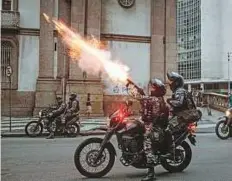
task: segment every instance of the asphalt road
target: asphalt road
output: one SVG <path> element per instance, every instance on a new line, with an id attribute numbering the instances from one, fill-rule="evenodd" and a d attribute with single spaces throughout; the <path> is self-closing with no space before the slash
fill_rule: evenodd
<path id="1" fill-rule="evenodd" d="M 53 140 L 47 140 L 43 138 L 2 138 L 2 156 L 1 171 L 2 181 L 64 181 L 93 180 L 97 181 L 120 180 L 118 181 L 127 180 L 134 180 L 132 181 L 140 180 L 142 176 L 146 173 L 146 170 L 135 169 L 132 167 L 125 167 L 117 160 L 112 170 L 106 177 L 99 179 L 87 179 L 81 176 L 74 166 L 73 156 L 76 148 L 79 143 L 87 137 L 80 137 L 78 138 L 57 138 Z M 193 156 L 192 161 L 188 168 L 184 172 L 172 174 L 167 172 L 160 166 L 156 168 L 158 180 L 167 181 L 232 181 L 232 139 L 226 140 L 220 140 L 213 134 L 198 134 L 197 137 L 198 143 L 196 147 L 193 147 Z"/>

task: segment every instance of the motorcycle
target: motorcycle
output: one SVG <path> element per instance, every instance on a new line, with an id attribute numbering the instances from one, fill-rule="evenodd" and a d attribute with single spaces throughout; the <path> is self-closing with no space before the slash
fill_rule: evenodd
<path id="1" fill-rule="evenodd" d="M 49 117 L 49 113 L 58 108 L 55 106 L 53 106 L 46 109 L 42 109 L 39 113 L 39 117 L 38 121 L 32 121 L 28 123 L 27 124 L 25 127 L 25 132 L 27 136 L 32 137 L 37 137 L 42 135 L 44 129 L 46 129 L 49 133 L 51 129 L 55 130 L 55 135 L 66 135 L 69 137 L 75 137 L 80 134 L 80 129 L 79 114 L 76 114 L 76 116 L 68 122 L 66 128 L 65 125 L 64 115 L 53 118 Z"/>
<path id="2" fill-rule="evenodd" d="M 118 144 L 118 148 L 121 150 L 122 154 L 119 161 L 125 166 L 132 166 L 139 169 L 146 169 L 146 156 L 143 149 L 143 145 L 145 129 L 142 121 L 138 119 L 130 119 L 127 111 L 131 103 L 126 102 L 126 108 L 116 110 L 109 118 L 109 121 L 106 127 L 100 129 L 106 131 L 104 138 L 95 137 L 87 139 L 80 144 L 77 148 L 74 155 L 74 161 L 76 168 L 83 176 L 91 178 L 97 178 L 102 177 L 108 173 L 112 168 L 115 162 L 116 150 L 110 140 L 115 133 Z M 155 124 L 153 125 L 154 133 L 153 143 L 152 147 L 155 154 L 154 165 L 162 165 L 168 172 L 180 172 L 187 168 L 191 161 L 192 155 L 192 151 L 190 145 L 184 140 L 188 137 L 190 141 L 194 146 L 196 142 L 195 135 L 196 123 L 191 123 L 183 128 L 173 133 L 174 156 L 166 158 L 161 156 L 167 153 L 168 148 L 165 142 L 165 131 Z M 135 97 L 138 95 L 145 96 L 145 92 L 128 79 L 127 89 L 132 91 L 129 93 Z M 130 88 L 129 84 L 133 84 L 134 90 Z M 142 97 L 140 101 L 144 100 Z M 87 147 L 90 149 L 86 151 Z M 83 155 L 82 152 L 86 152 Z"/>
<path id="3" fill-rule="evenodd" d="M 230 108 L 226 110 L 225 115 L 225 116 L 218 118 L 219 121 L 217 123 L 215 129 L 216 134 L 220 139 L 224 140 L 230 138 L 228 137 L 232 137 L 232 108 Z"/>

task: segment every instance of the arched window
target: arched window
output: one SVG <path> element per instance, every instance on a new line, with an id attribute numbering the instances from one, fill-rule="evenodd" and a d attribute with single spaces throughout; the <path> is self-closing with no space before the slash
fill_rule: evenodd
<path id="1" fill-rule="evenodd" d="M 18 64 L 18 60 L 16 46 L 9 40 L 2 40 L 1 43 L 1 83 L 2 89 L 9 89 L 9 84 L 10 80 L 7 76 L 6 70 L 9 65 L 11 66 L 13 73 L 12 71 L 11 80 L 11 85 L 12 89 L 18 88 L 17 87 L 18 70 L 17 72 Z"/>

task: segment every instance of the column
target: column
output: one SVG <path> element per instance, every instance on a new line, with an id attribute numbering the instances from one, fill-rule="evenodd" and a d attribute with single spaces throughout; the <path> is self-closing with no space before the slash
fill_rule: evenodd
<path id="1" fill-rule="evenodd" d="M 62 42 L 62 40 L 58 34 L 58 47 L 57 45 L 58 53 L 58 57 L 57 68 L 58 66 L 57 77 L 59 78 L 66 77 L 68 73 L 68 70 L 69 58 L 67 54 L 67 48 L 65 47 L 65 43 Z M 66 25 L 70 26 L 71 12 L 71 2 L 70 2 L 66 0 L 59 0 L 58 3 L 58 16 L 59 20 L 62 20 Z"/>
<path id="2" fill-rule="evenodd" d="M 38 116 L 38 112 L 49 105 L 54 104 L 56 100 L 56 96 L 57 92 L 59 89 L 60 85 L 60 81 L 55 79 L 54 78 L 54 27 L 46 21 L 42 13 L 46 13 L 49 17 L 53 17 L 53 13 L 55 4 L 54 0 L 40 0 L 40 27 L 39 48 L 39 75 L 37 81 L 36 88 L 35 101 L 35 105 L 33 114 Z"/>
<path id="3" fill-rule="evenodd" d="M 101 22 L 101 0 L 97 0 L 91 1 L 92 0 L 87 0 L 87 18 L 88 16 L 87 23 L 87 34 L 88 38 L 90 38 L 92 34 L 96 39 L 100 40 Z M 99 76 L 87 75 L 87 80 L 91 80 L 95 79 L 95 80 L 100 78 Z"/>
<path id="4" fill-rule="evenodd" d="M 154 0 L 156 1 L 151 1 L 151 48 L 150 73 L 151 78 L 154 77 L 165 80 L 164 79 L 164 41 L 165 15 L 165 1 L 163 0 Z"/>
<path id="5" fill-rule="evenodd" d="M 54 64 L 54 31 L 53 26 L 46 21 L 43 15 L 43 13 L 46 13 L 49 17 L 53 17 L 54 0 L 40 0 L 40 13 L 41 11 L 40 18 L 40 28 L 39 47 L 39 78 L 53 78 L 54 74 L 54 68 L 53 70 Z"/>
<path id="6" fill-rule="evenodd" d="M 77 32 L 83 36 L 84 36 L 85 26 L 85 9 L 86 1 L 84 0 L 72 0 L 71 3 L 71 27 L 77 31 Z M 70 59 L 69 68 L 69 79 L 76 80 L 82 80 L 83 78 L 83 73 L 81 69 L 79 68 L 78 64 L 79 63 L 75 60 Z"/>
<path id="7" fill-rule="evenodd" d="M 165 32 L 166 42 L 165 46 L 166 52 L 166 62 L 165 60 L 166 66 L 166 70 L 165 72 L 177 71 L 177 55 L 176 36 L 176 4 L 175 0 L 166 0 L 166 28 Z"/>

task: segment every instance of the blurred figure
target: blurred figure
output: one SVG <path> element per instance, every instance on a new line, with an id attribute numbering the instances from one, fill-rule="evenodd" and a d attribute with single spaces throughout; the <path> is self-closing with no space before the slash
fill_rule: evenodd
<path id="1" fill-rule="evenodd" d="M 52 119 L 49 119 L 50 123 L 48 124 L 52 124 L 53 121 L 55 121 L 55 118 L 61 115 L 65 112 L 66 106 L 66 105 L 63 101 L 61 97 L 57 97 L 56 99 L 57 103 L 57 109 L 53 111 L 50 114 L 49 112 L 49 117 Z M 54 137 L 55 130 L 54 130 L 51 125 L 49 131 L 50 132 L 49 137 L 48 135 L 47 139 L 53 139 Z"/>
<path id="2" fill-rule="evenodd" d="M 89 119 L 92 112 L 92 108 L 90 96 L 90 93 L 88 93 L 87 96 L 87 101 L 86 103 L 87 109 L 86 113 L 87 115 Z"/>

